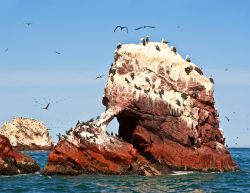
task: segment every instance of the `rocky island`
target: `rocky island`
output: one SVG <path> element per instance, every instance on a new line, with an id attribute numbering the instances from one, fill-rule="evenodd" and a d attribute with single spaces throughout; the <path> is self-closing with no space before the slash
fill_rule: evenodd
<path id="1" fill-rule="evenodd" d="M 48 130 L 43 123 L 34 119 L 19 117 L 14 117 L 12 121 L 10 122 L 4 123 L 4 124 L 0 130 L 0 134 L 1 134 L 5 136 L 10 140 L 10 142 L 14 149 L 21 150 L 50 150 L 53 146 L 51 138 L 49 134 Z"/>
<path id="2" fill-rule="evenodd" d="M 106 106 L 106 110 L 98 119 L 80 123 L 73 129 L 67 131 L 50 153 L 47 165 L 42 173 L 46 175 L 61 174 L 79 174 L 83 173 L 122 174 L 163 175 L 175 170 L 208 172 L 209 171 L 236 171 L 238 168 L 225 145 L 225 138 L 222 130 L 219 126 L 219 116 L 215 107 L 213 79 L 204 76 L 202 70 L 189 60 L 184 60 L 177 52 L 175 48 L 171 48 L 164 42 L 144 42 L 144 45 L 128 44 L 117 47 L 114 58 L 114 62 L 111 66 L 102 102 Z M 115 118 L 119 121 L 119 132 L 117 137 L 106 132 L 106 128 L 110 121 Z"/>
<path id="3" fill-rule="evenodd" d="M 40 168 L 36 162 L 31 158 L 13 149 L 11 145 L 9 139 L 2 135 L 0 135 L 0 175 L 14 175 L 28 173 L 33 173 L 39 171 Z"/>

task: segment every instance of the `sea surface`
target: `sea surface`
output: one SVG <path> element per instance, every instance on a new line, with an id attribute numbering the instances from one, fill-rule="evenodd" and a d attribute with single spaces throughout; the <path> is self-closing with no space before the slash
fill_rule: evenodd
<path id="1" fill-rule="evenodd" d="M 4 176 L 0 177 L 0 193 L 19 193 L 23 192 L 36 193 L 51 193 L 58 192 L 62 193 L 99 192 L 150 192 L 154 193 L 161 192 L 227 192 L 225 193 L 234 192 L 250 192 L 250 148 L 232 148 L 230 151 L 233 157 L 242 170 L 239 172 L 217 173 L 193 173 L 172 175 L 157 177 L 129 176 L 111 176 L 97 175 L 89 176 L 91 175 L 71 176 L 43 176 L 38 173 L 26 175 L 8 176 Z M 33 157 L 39 163 L 41 167 L 45 166 L 49 152 L 23 152 Z"/>

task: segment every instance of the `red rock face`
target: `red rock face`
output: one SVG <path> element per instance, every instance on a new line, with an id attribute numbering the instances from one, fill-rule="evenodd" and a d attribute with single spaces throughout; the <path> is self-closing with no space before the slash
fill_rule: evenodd
<path id="1" fill-rule="evenodd" d="M 27 173 L 33 173 L 39 171 L 40 168 L 36 162 L 28 156 L 24 155 L 17 151 L 13 150 L 13 148 L 11 147 L 9 139 L 2 135 L 0 135 L 0 175 L 13 175 Z"/>
<path id="2" fill-rule="evenodd" d="M 65 136 L 50 154 L 48 166 L 44 169 L 44 174 L 68 174 L 91 173 L 116 174 L 126 174 L 135 173 L 145 175 L 162 175 L 174 170 L 213 171 L 234 171 L 238 168 L 224 144 L 225 140 L 223 133 L 219 126 L 219 119 L 213 95 L 213 81 L 205 77 L 200 69 L 191 62 L 187 62 L 169 48 L 165 43 L 150 43 L 145 46 L 139 45 L 123 45 L 115 54 L 115 60 L 111 67 L 108 81 L 105 87 L 105 94 L 103 98 L 103 103 L 106 107 L 106 111 L 97 120 L 79 125 Z M 114 137 L 105 133 L 106 126 L 115 116 L 119 121 L 119 137 Z M 156 50 L 156 46 L 160 46 L 160 51 Z"/>

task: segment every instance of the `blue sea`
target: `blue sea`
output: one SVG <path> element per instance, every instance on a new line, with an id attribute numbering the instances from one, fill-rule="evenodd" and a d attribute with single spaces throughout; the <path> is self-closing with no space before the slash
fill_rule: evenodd
<path id="1" fill-rule="evenodd" d="M 154 193 L 161 192 L 241 192 L 250 192 L 250 148 L 232 148 L 230 151 L 233 157 L 242 170 L 239 172 L 217 173 L 192 173 L 176 175 L 172 175 L 157 177 L 131 176 L 115 176 L 93 175 L 69 176 L 43 176 L 38 173 L 34 174 L 13 176 L 4 176 L 0 177 L 0 193 L 20 193 L 24 192 L 33 193 L 51 193 L 58 192 L 62 193 L 99 192 L 150 192 Z M 49 152 L 23 152 L 33 157 L 43 168 L 46 163 Z"/>

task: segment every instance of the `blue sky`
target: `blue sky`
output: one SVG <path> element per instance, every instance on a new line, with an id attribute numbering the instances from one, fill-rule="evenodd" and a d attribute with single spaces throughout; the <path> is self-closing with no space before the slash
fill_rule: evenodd
<path id="1" fill-rule="evenodd" d="M 229 146 L 250 147 L 250 101 L 250 65 L 248 60 L 250 48 L 250 11 L 250 1 L 244 0 L 212 0 L 208 1 L 192 0 L 126 0 L 120 1 L 82 0 L 43 0 L 39 1 L 29 0 L 0 0 L 0 119 L 0 123 L 8 121 L 14 116 L 32 117 L 41 120 L 50 128 L 54 139 L 56 134 L 70 128 L 79 120 L 84 120 L 97 116 L 104 111 L 101 101 L 106 78 L 95 81 L 93 80 L 96 76 L 107 72 L 113 60 L 113 52 L 117 43 L 138 43 L 140 38 L 148 34 L 152 41 L 160 41 L 162 36 L 176 46 L 179 53 L 184 56 L 189 53 L 193 62 L 204 69 L 207 76 L 213 75 L 215 82 L 215 93 L 216 105 L 219 110 L 221 121 L 221 127 L 225 130 L 226 141 Z M 50 101 L 61 101 L 58 103 L 52 103 L 50 111 L 43 111 L 39 105 L 34 102 L 33 97 L 41 102 Z M 115 25 L 127 25 L 130 33 L 112 33 Z M 142 25 L 153 25 L 157 28 L 137 31 L 132 30 Z M 115 121 L 109 126 L 109 130 L 118 130 Z M 33 22 L 31 26 L 27 27 L 24 22 Z M 225 116 L 230 117 L 230 122 L 225 121 Z M 60 56 L 54 53 L 59 50 Z M 8 47 L 8 52 L 3 51 Z"/>

